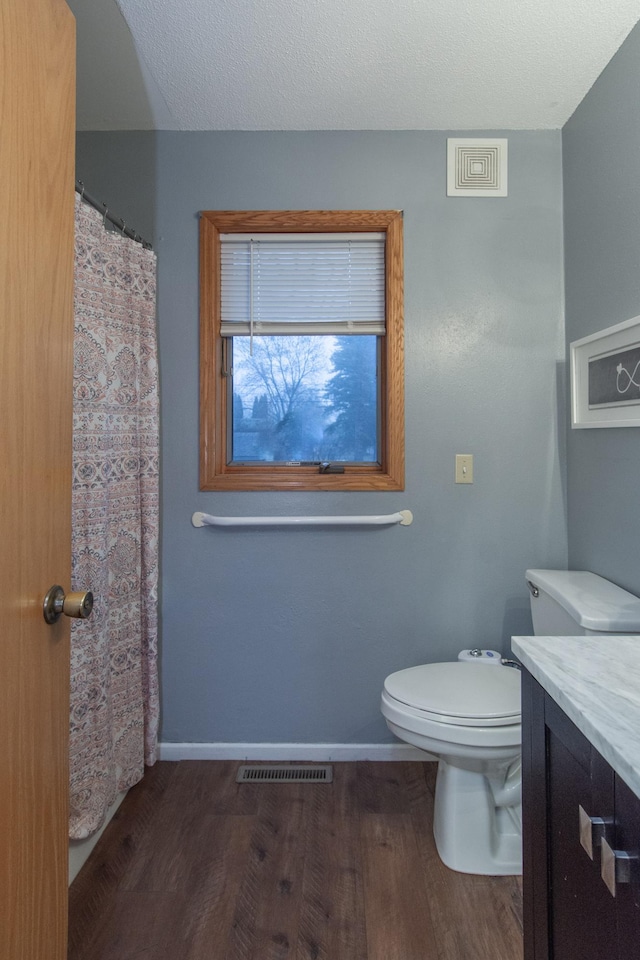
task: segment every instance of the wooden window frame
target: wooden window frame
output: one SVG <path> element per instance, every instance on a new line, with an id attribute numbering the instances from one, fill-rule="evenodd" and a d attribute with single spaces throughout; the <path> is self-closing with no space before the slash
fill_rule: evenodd
<path id="1" fill-rule="evenodd" d="M 203 211 L 200 220 L 200 490 L 302 490 L 366 490 L 375 491 L 404 490 L 404 347 L 403 324 L 403 223 L 401 211 L 394 210 L 366 211 Z M 346 465 L 343 474 L 320 474 L 315 466 L 285 466 L 281 464 L 235 465 L 227 463 L 227 385 L 223 372 L 223 339 L 220 334 L 220 234 L 239 233 L 382 232 L 386 234 L 385 263 L 386 334 L 381 340 L 380 400 L 380 463 Z"/>

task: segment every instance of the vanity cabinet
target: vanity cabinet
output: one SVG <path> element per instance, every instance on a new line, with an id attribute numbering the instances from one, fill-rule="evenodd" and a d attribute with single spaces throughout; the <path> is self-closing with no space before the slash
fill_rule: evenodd
<path id="1" fill-rule="evenodd" d="M 525 960 L 640 960 L 640 826 L 640 800 L 530 674 L 523 670 L 523 829 Z"/>

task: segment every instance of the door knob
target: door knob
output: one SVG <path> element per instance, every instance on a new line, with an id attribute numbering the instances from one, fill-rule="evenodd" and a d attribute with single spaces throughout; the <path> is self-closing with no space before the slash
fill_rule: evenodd
<path id="1" fill-rule="evenodd" d="M 54 585 L 48 590 L 43 603 L 43 613 L 45 621 L 49 624 L 56 623 L 62 614 L 74 618 L 87 619 L 91 614 L 93 607 L 93 595 L 91 591 L 85 591 L 71 592 L 65 595 L 63 588 L 58 585 Z"/>

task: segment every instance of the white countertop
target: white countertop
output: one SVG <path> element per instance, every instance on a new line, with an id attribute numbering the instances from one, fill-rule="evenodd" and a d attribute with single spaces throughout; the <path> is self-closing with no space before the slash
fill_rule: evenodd
<path id="1" fill-rule="evenodd" d="M 640 636 L 611 635 L 606 636 L 554 637 L 512 637 L 512 650 L 534 677 L 635 793 L 640 797 Z"/>

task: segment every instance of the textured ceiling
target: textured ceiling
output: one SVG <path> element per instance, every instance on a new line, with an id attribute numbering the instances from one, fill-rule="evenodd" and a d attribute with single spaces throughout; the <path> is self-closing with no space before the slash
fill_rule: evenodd
<path id="1" fill-rule="evenodd" d="M 282 0 L 118 0 L 124 21 L 113 0 L 68 0 L 78 20 L 79 129 L 279 130 L 284 129 L 536 129 L 561 128 L 640 17 L 640 0 Z"/>

